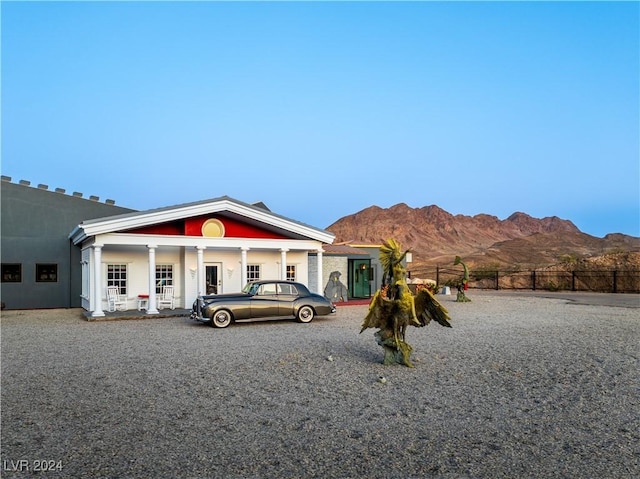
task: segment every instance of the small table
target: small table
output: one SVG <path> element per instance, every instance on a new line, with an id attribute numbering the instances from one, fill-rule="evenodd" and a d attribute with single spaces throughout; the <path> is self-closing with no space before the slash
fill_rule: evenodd
<path id="1" fill-rule="evenodd" d="M 143 309 L 146 310 L 148 309 L 148 301 L 149 295 L 138 295 L 137 300 L 137 308 L 139 311 Z"/>

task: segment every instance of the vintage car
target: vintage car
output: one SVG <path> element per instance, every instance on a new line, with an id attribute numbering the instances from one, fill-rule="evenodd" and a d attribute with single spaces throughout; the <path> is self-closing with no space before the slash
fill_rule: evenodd
<path id="1" fill-rule="evenodd" d="M 320 295 L 310 292 L 306 286 L 300 283 L 280 280 L 263 280 L 247 283 L 241 293 L 209 295 L 200 296 L 194 301 L 190 318 L 200 322 L 209 323 L 212 327 L 225 328 L 233 321 L 240 321 L 254 319 L 279 318 L 294 318 L 303 323 L 309 323 L 316 315 L 323 316 L 335 313 L 336 309 L 332 302 Z"/>

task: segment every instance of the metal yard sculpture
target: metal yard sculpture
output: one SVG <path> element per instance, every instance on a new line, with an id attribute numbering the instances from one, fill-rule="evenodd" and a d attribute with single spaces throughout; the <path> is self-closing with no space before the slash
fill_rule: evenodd
<path id="1" fill-rule="evenodd" d="M 330 278 L 325 287 L 324 292 L 324 296 L 328 299 L 333 302 L 344 302 L 348 301 L 348 289 L 340 280 L 341 273 L 338 271 L 334 271 L 330 274 Z"/>
<path id="2" fill-rule="evenodd" d="M 370 304 L 368 313 L 363 322 L 360 333 L 369 328 L 380 328 L 374 335 L 378 344 L 384 348 L 384 354 L 383 365 L 400 364 L 413 368 L 410 357 L 413 348 L 404 340 L 407 326 L 423 327 L 433 320 L 446 327 L 451 327 L 448 311 L 441 305 L 427 289 L 422 290 L 414 296 L 407 285 L 405 277 L 406 271 L 402 263 L 408 251 L 402 252 L 399 244 L 395 240 L 389 239 L 380 248 L 380 262 L 383 269 L 383 280 L 381 288 L 375 294 Z"/>
<path id="3" fill-rule="evenodd" d="M 468 288 L 469 273 L 466 264 L 462 260 L 460 256 L 456 256 L 454 261 L 454 265 L 462 264 L 463 268 L 463 276 L 461 280 L 457 284 L 457 295 L 456 302 L 470 302 L 471 300 L 466 296 L 465 292 Z"/>

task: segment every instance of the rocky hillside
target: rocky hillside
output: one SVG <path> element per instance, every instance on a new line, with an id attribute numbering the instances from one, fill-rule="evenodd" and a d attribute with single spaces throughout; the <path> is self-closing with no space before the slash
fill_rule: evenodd
<path id="1" fill-rule="evenodd" d="M 631 252 L 640 256 L 640 238 L 619 234 L 610 234 L 603 238 L 594 237 L 581 232 L 572 222 L 555 217 L 538 219 L 521 212 L 515 213 L 503 221 L 494 216 L 483 214 L 473 216 L 453 215 L 434 205 L 414 209 L 402 203 L 386 209 L 374 206 L 340 219 L 326 229 L 337 235 L 335 243 L 346 242 L 354 244 L 378 244 L 388 238 L 395 238 L 404 247 L 413 251 L 413 270 L 428 266 L 452 264 L 455 255 L 460 255 L 470 267 L 488 266 L 503 267 L 539 268 L 569 261 L 577 261 L 588 257 L 607 256 L 611 253 Z"/>

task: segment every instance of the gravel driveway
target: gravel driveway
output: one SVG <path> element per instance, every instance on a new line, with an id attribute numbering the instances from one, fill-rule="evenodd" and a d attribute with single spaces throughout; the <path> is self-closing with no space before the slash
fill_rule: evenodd
<path id="1" fill-rule="evenodd" d="M 640 476 L 639 365 L 640 317 L 638 308 L 579 304 L 558 298 L 535 297 L 470 291 L 471 303 L 454 303 L 455 296 L 438 296 L 454 318 L 452 330 L 433 323 L 425 328 L 408 328 L 407 339 L 414 348 L 414 368 L 381 365 L 382 349 L 375 342 L 372 328 L 358 335 L 367 306 L 342 306 L 335 315 L 304 324 L 287 321 L 235 324 L 221 331 L 178 317 L 141 320 L 86 322 L 78 310 L 3 311 L 1 329 L 1 413 L 2 477 L 137 478 L 577 478 L 634 478 Z"/>

